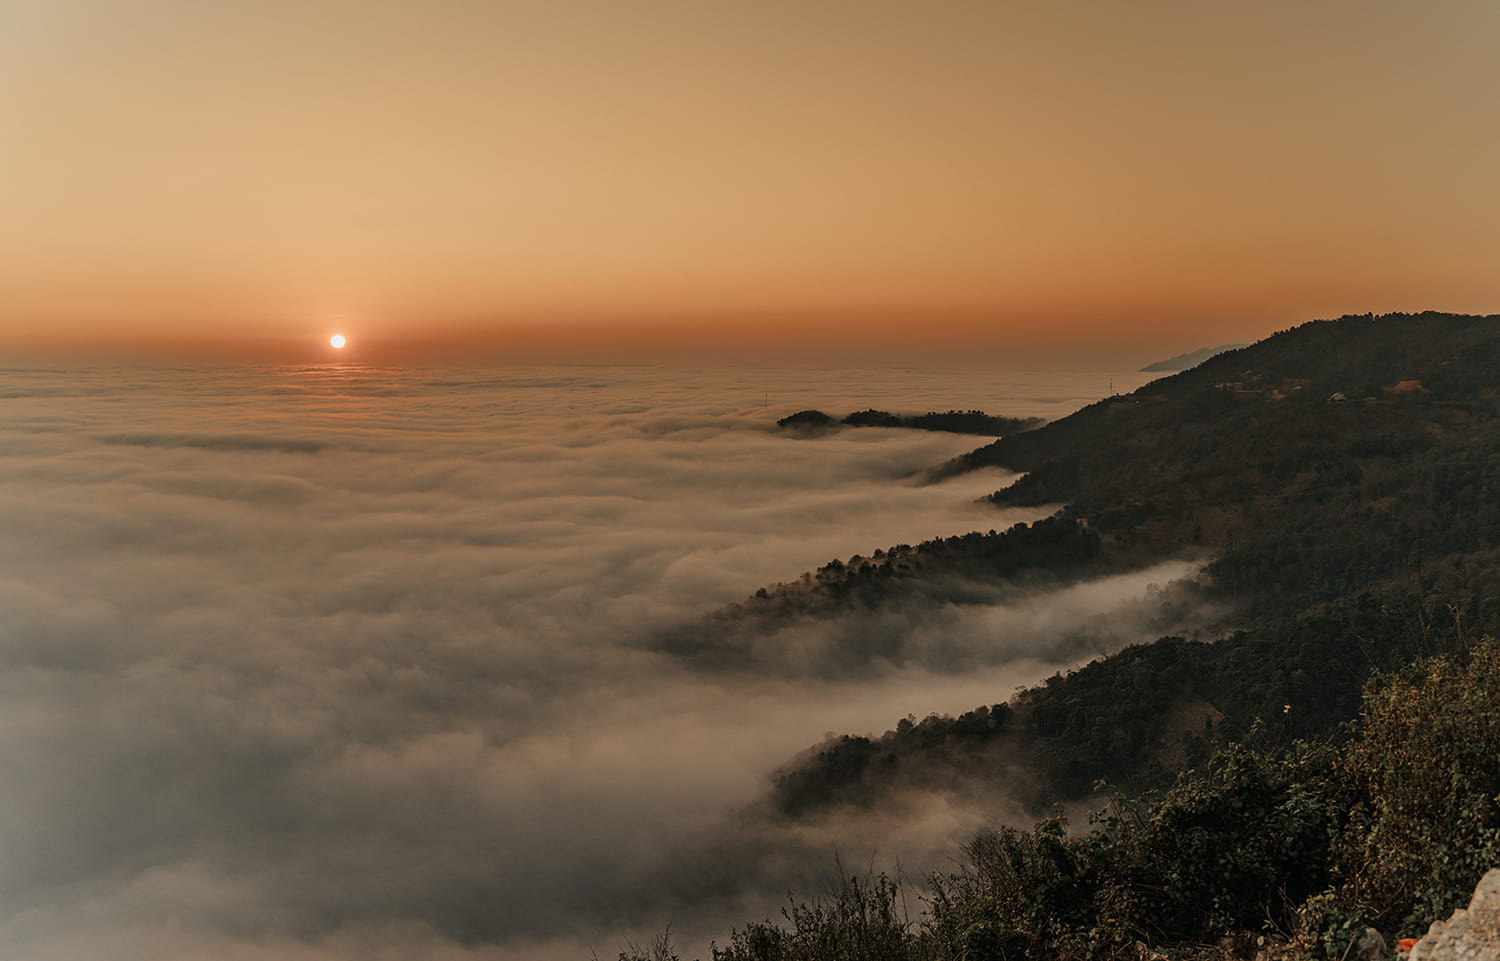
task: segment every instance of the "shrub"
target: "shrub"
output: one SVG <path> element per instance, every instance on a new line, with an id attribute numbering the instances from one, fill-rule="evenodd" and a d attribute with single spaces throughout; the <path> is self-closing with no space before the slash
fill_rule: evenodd
<path id="1" fill-rule="evenodd" d="M 1345 880 L 1343 900 L 1369 905 L 1378 927 L 1414 931 L 1462 906 L 1485 871 L 1500 862 L 1500 644 L 1488 638 L 1475 645 L 1468 654 L 1422 662 L 1414 669 L 1370 687 L 1366 695 L 1366 719 L 1362 736 L 1348 748 L 1342 766 L 1359 791 L 1361 803 L 1338 845 L 1338 861 Z"/>

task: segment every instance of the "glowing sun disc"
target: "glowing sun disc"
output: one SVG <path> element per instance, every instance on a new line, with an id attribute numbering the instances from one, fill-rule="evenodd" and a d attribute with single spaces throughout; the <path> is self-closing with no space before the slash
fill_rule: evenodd
<path id="1" fill-rule="evenodd" d="M 333 348 L 343 348 L 347 342 L 343 335 L 336 334 L 330 338 L 329 343 Z"/>

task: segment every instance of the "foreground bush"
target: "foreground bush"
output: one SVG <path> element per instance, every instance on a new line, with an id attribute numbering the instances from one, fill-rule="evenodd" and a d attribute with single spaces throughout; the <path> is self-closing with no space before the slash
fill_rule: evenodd
<path id="1" fill-rule="evenodd" d="M 1500 644 L 1486 639 L 1465 655 L 1430 661 L 1369 691 L 1366 701 L 1367 719 L 1361 736 L 1344 752 L 1342 773 L 1357 788 L 1359 800 L 1353 821 L 1338 843 L 1339 868 L 1344 880 L 1338 895 L 1345 904 L 1361 906 L 1377 927 L 1420 933 L 1428 923 L 1467 903 L 1469 893 L 1488 868 L 1500 865 Z"/>
<path id="2" fill-rule="evenodd" d="M 1045 819 L 1029 832 L 1006 828 L 978 836 L 966 846 L 963 870 L 929 877 L 919 918 L 908 917 L 900 885 L 885 877 L 847 880 L 828 898 L 790 905 L 779 922 L 751 922 L 714 953 L 715 961 L 1132 961 L 1156 951 L 1169 958 L 1227 958 L 1260 935 L 1282 942 L 1285 958 L 1342 958 L 1367 925 L 1391 938 L 1416 935 L 1463 904 L 1486 869 L 1500 865 L 1500 644 L 1487 638 L 1463 654 L 1421 662 L 1366 689 L 1364 723 L 1346 728 L 1342 740 L 1270 748 L 1231 744 L 1159 797 L 1114 798 L 1087 831 L 1070 833 L 1063 818 Z"/>

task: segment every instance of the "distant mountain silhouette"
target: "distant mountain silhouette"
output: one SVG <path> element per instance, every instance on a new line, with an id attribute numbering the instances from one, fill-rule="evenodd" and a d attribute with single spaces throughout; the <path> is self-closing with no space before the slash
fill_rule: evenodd
<path id="1" fill-rule="evenodd" d="M 851 414 L 839 421 L 822 411 L 810 409 L 798 412 L 778 420 L 778 426 L 809 431 L 819 431 L 840 426 L 857 427 L 900 427 L 914 429 L 989 436 L 1001 436 L 1035 428 L 1045 422 L 1039 418 L 1019 418 L 991 415 L 978 410 L 934 412 L 913 416 L 904 416 L 874 409 L 863 410 Z"/>
<path id="2" fill-rule="evenodd" d="M 808 409 L 800 411 L 777 420 L 778 427 L 786 428 L 815 429 L 834 427 L 838 425 L 835 418 L 819 410 Z"/>
<path id="3" fill-rule="evenodd" d="M 1167 633 L 966 711 L 900 719 L 884 733 L 832 735 L 785 763 L 740 826 L 795 824 L 801 832 L 878 813 L 884 826 L 917 811 L 1004 803 L 1041 816 L 1077 801 L 1105 807 L 1085 826 L 1054 814 L 1029 831 L 1003 826 L 976 834 L 955 859 L 960 869 L 913 886 L 927 906 L 919 924 L 906 920 L 904 887 L 881 874 L 784 910 L 781 922 L 748 922 L 713 961 L 1027 959 L 1354 957 L 1355 943 L 1418 930 L 1462 905 L 1473 882 L 1493 864 L 1500 814 L 1500 568 L 1500 318 L 1431 313 L 1351 316 L 1305 324 L 955 458 L 933 476 L 998 466 L 1019 476 L 989 499 L 1003 506 L 1066 505 L 1051 517 L 1002 532 L 976 532 L 839 559 L 659 639 L 655 649 L 706 670 L 810 671 L 846 681 L 870 663 L 909 664 L 909 628 L 954 605 L 1004 605 L 1001 599 L 1179 558 L 1208 558 L 1203 578 L 1146 591 L 1162 609 L 1216 607 L 1228 612 L 1206 638 Z M 885 419 L 877 410 L 850 416 L 876 425 Z"/>
<path id="4" fill-rule="evenodd" d="M 1175 372 L 1189 369 L 1216 355 L 1248 346 L 1244 344 L 1235 344 L 1201 349 L 1162 360 L 1141 368 L 1141 372 Z"/>
<path id="5" fill-rule="evenodd" d="M 959 870 L 916 887 L 928 906 L 920 924 L 908 923 L 897 883 L 881 876 L 784 911 L 785 922 L 750 922 L 714 961 L 866 957 L 905 961 L 1065 958 L 1104 961 L 1170 956 L 1232 958 L 1352 957 L 1355 941 L 1411 932 L 1461 906 L 1500 839 L 1500 643 L 1500 441 L 1500 318 L 1431 313 L 1347 316 L 1302 325 L 955 458 L 933 476 L 998 466 L 1019 476 L 989 499 L 1002 506 L 1066 505 L 1051 517 L 1002 532 L 976 532 L 834 560 L 792 583 L 774 585 L 658 641 L 656 649 L 706 670 L 810 670 L 846 680 L 868 663 L 907 664 L 909 633 L 879 626 L 928 623 L 931 611 L 1033 592 L 1178 558 L 1207 558 L 1203 578 L 1146 592 L 1162 607 L 1217 607 L 1229 613 L 1203 638 L 1167 633 L 966 711 L 900 719 L 885 733 L 831 735 L 784 764 L 745 820 L 808 830 L 878 811 L 886 825 L 912 811 L 1004 802 L 1041 816 L 1077 801 L 1105 806 L 1087 826 L 1048 816 L 1029 831 L 1004 826 L 977 834 L 962 850 Z M 856 946 L 839 954 L 807 945 Z"/>

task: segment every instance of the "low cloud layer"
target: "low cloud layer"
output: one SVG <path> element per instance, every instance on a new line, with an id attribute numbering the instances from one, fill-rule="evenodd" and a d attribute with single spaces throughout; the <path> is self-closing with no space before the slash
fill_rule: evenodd
<path id="1" fill-rule="evenodd" d="M 872 390 L 845 372 L 720 373 L 601 368 L 518 374 L 316 368 L 250 371 L 0 372 L 0 761 L 8 775 L 0 828 L 0 951 L 7 958 L 456 959 L 582 957 L 691 909 L 674 880 L 735 846 L 737 813 L 761 794 L 770 770 L 829 731 L 879 731 L 897 717 L 989 703 L 1095 649 L 1139 638 L 1090 633 L 1089 618 L 1189 569 L 1184 565 L 1047 596 L 915 613 L 894 608 L 862 626 L 799 624 L 797 642 L 817 645 L 854 628 L 900 636 L 909 656 L 852 680 L 778 672 L 707 676 L 633 641 L 839 556 L 1028 519 L 972 503 L 1005 481 L 994 472 L 923 487 L 912 476 L 972 446 L 972 438 L 879 429 L 797 440 L 769 426 L 796 406 L 985 407 L 1001 414 L 1056 416 L 1077 401 L 1065 379 L 1038 382 L 1002 407 L 981 384 L 897 371 Z M 972 829 L 974 811 L 937 811 L 884 832 L 914 857 Z M 763 866 L 767 878 L 796 877 L 825 844 L 855 849 L 868 826 L 852 822 L 779 842 L 788 862 Z M 760 910 L 764 894 L 724 886 L 712 912 Z"/>

